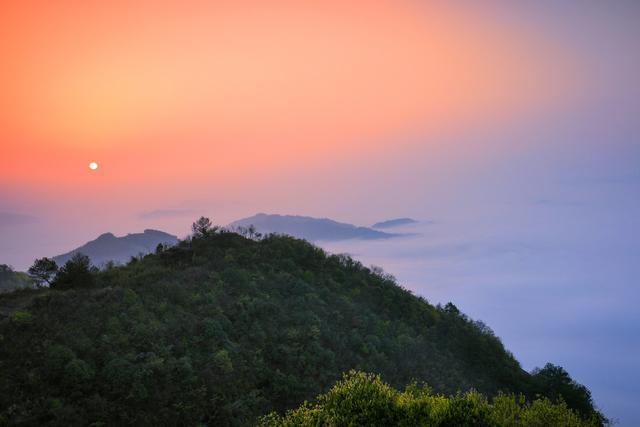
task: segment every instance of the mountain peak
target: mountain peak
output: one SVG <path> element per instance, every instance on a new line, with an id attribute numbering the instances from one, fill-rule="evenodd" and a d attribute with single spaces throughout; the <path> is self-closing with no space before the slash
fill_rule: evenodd
<path id="1" fill-rule="evenodd" d="M 149 253 L 155 250 L 158 244 L 175 245 L 178 241 L 177 237 L 158 230 L 146 229 L 141 233 L 133 233 L 119 238 L 110 232 L 103 233 L 95 239 L 67 253 L 53 257 L 54 261 L 59 265 L 66 263 L 75 253 L 82 253 L 86 255 L 90 258 L 93 265 L 101 266 L 110 261 L 121 263 L 128 261 L 131 257 Z"/>
<path id="2" fill-rule="evenodd" d="M 235 221 L 228 225 L 230 228 L 245 227 L 252 225 L 260 232 L 267 234 L 270 233 L 285 234 L 312 241 L 335 241 L 351 239 L 385 239 L 400 236 L 400 234 L 393 234 L 351 224 L 338 222 L 327 218 L 316 218 L 307 216 L 258 213 L 253 216 Z"/>
<path id="3" fill-rule="evenodd" d="M 395 218 L 375 223 L 371 227 L 375 229 L 386 228 L 390 228 L 403 225 L 414 224 L 419 222 L 413 218 L 403 217 L 401 218 Z"/>
<path id="4" fill-rule="evenodd" d="M 174 237 L 172 235 L 160 230 L 152 229 L 145 229 L 143 232 L 143 234 L 148 235 L 157 235 L 170 236 Z"/>
<path id="5" fill-rule="evenodd" d="M 102 234 L 95 239 L 95 241 L 104 240 L 116 239 L 116 237 L 113 233 L 109 232 L 107 232 Z"/>

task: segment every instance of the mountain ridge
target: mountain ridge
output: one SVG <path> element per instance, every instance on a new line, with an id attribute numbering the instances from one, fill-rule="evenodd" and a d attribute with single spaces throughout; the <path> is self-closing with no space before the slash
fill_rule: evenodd
<path id="1" fill-rule="evenodd" d="M 67 267 L 65 275 L 78 274 L 91 280 L 54 282 L 51 288 L 14 292 L 0 296 L 0 337 L 13 345 L 0 347 L 0 364 L 12 367 L 10 375 L 0 382 L 0 418 L 11 419 L 18 425 L 142 425 L 253 425 L 261 414 L 292 409 L 328 388 L 344 372 L 354 369 L 378 373 L 394 387 L 403 387 L 415 380 L 426 381 L 436 393 L 454 394 L 459 390 L 475 389 L 493 397 L 501 391 L 561 398 L 586 417 L 594 411 L 588 389 L 574 382 L 562 368 L 552 366 L 528 374 L 488 327 L 465 316 L 452 304 L 435 306 L 398 285 L 392 278 L 345 255 L 332 255 L 306 241 L 276 234 L 252 240 L 232 232 L 201 227 L 194 237 L 120 265 L 96 271 L 80 265 Z"/>
<path id="2" fill-rule="evenodd" d="M 378 222 L 374 224 L 370 227 L 374 229 L 387 228 L 391 228 L 404 225 L 415 224 L 420 222 L 412 218 L 406 217 L 400 218 L 394 218 Z"/>
<path id="3" fill-rule="evenodd" d="M 390 233 L 336 221 L 329 218 L 319 218 L 307 216 L 259 213 L 252 216 L 234 221 L 226 226 L 232 230 L 253 225 L 258 232 L 265 234 L 273 233 L 282 234 L 317 242 L 354 239 L 373 240 L 400 237 L 407 234 Z M 106 232 L 78 247 L 65 253 L 51 257 L 60 267 L 76 253 L 81 253 L 89 257 L 93 265 L 101 267 L 110 261 L 120 264 L 128 261 L 133 256 L 145 255 L 155 250 L 158 244 L 173 245 L 178 242 L 178 238 L 174 235 L 156 229 L 146 229 L 141 233 L 132 233 L 119 237 L 110 232 Z"/>
<path id="4" fill-rule="evenodd" d="M 258 214 L 232 222 L 227 226 L 233 229 L 239 227 L 246 227 L 252 225 L 260 232 L 266 234 L 272 233 L 285 234 L 311 241 L 335 241 L 353 239 L 371 240 L 376 239 L 385 239 L 402 236 L 399 234 L 382 232 L 371 228 L 340 222 L 327 218 L 319 218 L 307 216 L 258 213 Z"/>
<path id="5" fill-rule="evenodd" d="M 123 263 L 129 260 L 133 256 L 143 255 L 155 250 L 158 244 L 163 244 L 172 245 L 178 243 L 178 237 L 159 230 L 150 229 L 146 229 L 141 233 L 130 233 L 124 236 L 116 237 L 113 233 L 109 232 L 102 233 L 96 239 L 92 240 L 77 248 L 63 254 L 57 255 L 52 258 L 58 265 L 62 265 L 70 259 L 77 253 L 81 253 L 89 257 L 93 265 L 100 267 L 110 261 L 117 263 Z"/>

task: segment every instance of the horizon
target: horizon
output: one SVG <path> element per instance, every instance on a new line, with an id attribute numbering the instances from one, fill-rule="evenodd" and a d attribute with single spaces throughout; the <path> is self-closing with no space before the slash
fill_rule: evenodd
<path id="1" fill-rule="evenodd" d="M 455 303 L 464 312 L 487 323 L 528 370 L 556 360 L 592 391 L 595 403 L 621 426 L 640 425 L 640 361 L 640 316 L 634 303 L 640 298 L 640 152 L 640 3 L 471 2 L 429 3 L 415 0 L 308 4 L 288 0 L 204 3 L 143 1 L 135 3 L 8 3 L 0 6 L 1 46 L 0 105 L 0 262 L 25 271 L 36 258 L 61 255 L 107 232 L 120 236 L 151 228 L 185 238 L 193 221 L 202 215 L 221 225 L 262 212 L 324 218 L 365 227 L 389 219 L 407 217 L 430 222 L 397 228 L 421 235 L 390 241 L 321 242 L 325 250 L 350 253 L 367 265 L 375 264 L 397 277 L 400 284 L 431 301 Z"/>
<path id="2" fill-rule="evenodd" d="M 382 218 L 374 223 L 366 224 L 353 224 L 333 218 L 325 217 L 315 217 L 311 215 L 292 213 L 268 213 L 261 211 L 250 215 L 243 216 L 234 219 L 226 224 L 221 224 L 214 221 L 211 222 L 217 226 L 225 228 L 232 232 L 236 231 L 231 227 L 234 223 L 260 216 L 278 217 L 285 218 L 291 217 L 293 218 L 317 220 L 328 220 L 339 224 L 360 227 L 381 232 L 392 232 L 394 228 L 399 226 L 385 227 L 381 229 L 374 228 L 375 223 L 401 219 L 409 219 L 413 220 L 417 223 L 423 223 L 430 224 L 431 220 L 416 220 L 413 218 L 395 216 L 397 217 Z M 170 231 L 156 227 L 145 227 L 134 230 L 130 230 L 122 232 L 115 232 L 107 230 L 86 238 L 81 238 L 76 242 L 59 250 L 54 254 L 42 255 L 39 257 L 56 257 L 64 253 L 74 251 L 85 244 L 96 240 L 105 235 L 111 235 L 117 238 L 125 237 L 137 234 L 143 234 L 147 232 L 159 232 L 168 234 L 180 240 L 184 240 L 190 237 L 192 233 L 190 228 L 191 220 L 186 220 L 183 226 L 179 227 L 183 231 Z M 26 271 L 38 257 L 30 257 L 19 260 L 17 263 L 5 263 L 17 271 Z M 164 217 L 165 211 L 159 211 L 144 212 L 141 216 L 146 218 L 156 216 Z M 197 219 L 197 217 L 206 217 L 206 215 L 195 214 L 193 220 Z M 180 216 L 190 214 L 194 214 L 193 212 L 180 212 Z M 401 233 L 392 237 L 403 237 Z M 360 240 L 356 236 L 354 240 Z M 342 238 L 338 240 L 350 240 Z M 331 242 L 335 239 L 329 239 Z"/>

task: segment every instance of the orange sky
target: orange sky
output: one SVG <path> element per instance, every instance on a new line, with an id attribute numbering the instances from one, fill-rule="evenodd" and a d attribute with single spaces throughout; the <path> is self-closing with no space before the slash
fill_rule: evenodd
<path id="1" fill-rule="evenodd" d="M 96 188 L 124 194 L 132 181 L 141 185 L 173 182 L 178 192 L 181 183 L 243 180 L 278 173 L 334 157 L 347 158 L 363 151 L 394 149 L 412 134 L 436 133 L 513 116 L 547 108 L 572 89 L 571 58 L 549 41 L 502 21 L 480 19 L 456 9 L 405 1 L 338 2 L 262 1 L 230 2 L 125 2 L 3 2 L 0 18 L 1 44 L 0 98 L 0 179 L 8 185 L 71 192 Z M 92 174 L 86 165 L 95 159 L 101 166 Z M 429 150 L 442 149 L 434 143 Z"/>

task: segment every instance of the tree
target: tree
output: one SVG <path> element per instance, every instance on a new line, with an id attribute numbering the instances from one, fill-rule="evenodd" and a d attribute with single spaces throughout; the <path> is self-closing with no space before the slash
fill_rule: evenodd
<path id="1" fill-rule="evenodd" d="M 536 392 L 553 400 L 562 399 L 570 406 L 583 415 L 587 416 L 593 412 L 593 403 L 590 391 L 584 386 L 575 382 L 564 368 L 548 362 L 543 369 L 535 369 L 532 373 Z"/>
<path id="2" fill-rule="evenodd" d="M 63 267 L 59 271 L 51 286 L 60 289 L 65 289 L 81 287 L 91 287 L 94 283 L 94 272 L 95 268 L 91 266 L 91 262 L 89 257 L 81 253 L 76 253 L 71 259 L 67 261 Z"/>
<path id="3" fill-rule="evenodd" d="M 197 238 L 198 237 L 205 237 L 211 234 L 217 230 L 217 227 L 214 226 L 209 218 L 202 216 L 197 221 L 192 224 L 192 228 L 193 236 Z"/>
<path id="4" fill-rule="evenodd" d="M 6 264 L 0 264 L 0 278 L 4 278 L 6 276 L 11 276 L 14 272 L 12 267 Z"/>
<path id="5" fill-rule="evenodd" d="M 52 283 L 58 271 L 58 267 L 55 261 L 47 257 L 43 257 L 35 260 L 32 266 L 28 269 L 28 273 L 31 278 L 36 284 L 39 287 L 43 286 L 45 283 L 50 286 Z"/>
<path id="6" fill-rule="evenodd" d="M 456 315 L 459 315 L 460 313 L 459 309 L 453 304 L 453 303 L 449 302 L 444 306 L 444 310 L 447 314 L 448 313 Z"/>
<path id="7" fill-rule="evenodd" d="M 239 226 L 235 229 L 236 232 L 246 238 L 254 240 L 259 240 L 262 238 L 262 234 L 257 231 L 256 227 L 252 224 L 247 227 Z"/>

